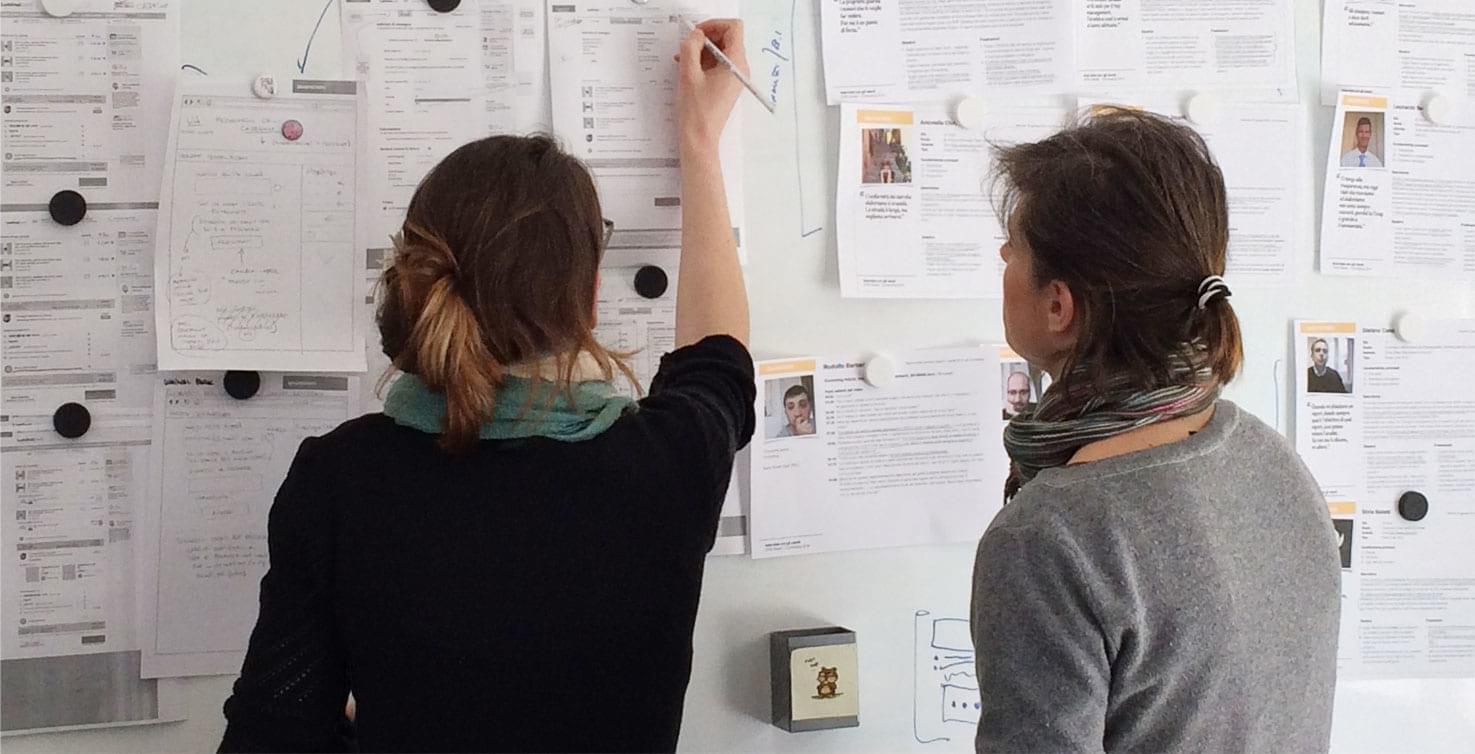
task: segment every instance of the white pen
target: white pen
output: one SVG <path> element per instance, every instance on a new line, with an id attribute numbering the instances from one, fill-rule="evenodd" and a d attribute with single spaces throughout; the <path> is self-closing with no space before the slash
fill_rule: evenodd
<path id="1" fill-rule="evenodd" d="M 713 55 L 716 60 L 728 69 L 771 114 L 775 112 L 775 105 L 766 98 L 720 49 L 708 38 L 703 34 L 704 47 Z M 683 16 L 679 15 L 675 17 L 689 33 L 697 30 L 696 25 Z"/>

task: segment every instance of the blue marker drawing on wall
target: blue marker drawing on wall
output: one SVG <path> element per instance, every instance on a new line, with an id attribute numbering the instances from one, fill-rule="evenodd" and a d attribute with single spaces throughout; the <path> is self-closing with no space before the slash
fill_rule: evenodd
<path id="1" fill-rule="evenodd" d="M 981 701 L 975 674 L 974 655 L 967 618 L 935 617 L 929 610 L 917 610 L 914 614 L 914 737 L 920 743 L 926 744 L 957 739 L 971 741 L 980 715 Z"/>

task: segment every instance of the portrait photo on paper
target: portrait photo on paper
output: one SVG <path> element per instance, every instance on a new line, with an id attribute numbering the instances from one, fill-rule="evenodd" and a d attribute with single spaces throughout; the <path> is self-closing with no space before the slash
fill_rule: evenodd
<path id="1" fill-rule="evenodd" d="M 765 382 L 765 401 L 764 405 L 765 437 L 771 439 L 811 436 L 817 434 L 817 404 L 815 400 L 814 379 L 812 375 L 772 378 Z"/>
<path id="2" fill-rule="evenodd" d="M 1351 519 L 1332 519 L 1336 535 L 1342 569 L 1352 569 L 1352 557 L 1355 522 Z"/>
<path id="3" fill-rule="evenodd" d="M 1306 374 L 1306 392 L 1313 393 L 1352 394 L 1354 385 L 1355 337 L 1321 336 L 1304 337 L 1308 363 Z"/>
<path id="4" fill-rule="evenodd" d="M 1032 375 L 1030 366 L 1022 361 L 1000 363 L 1002 396 L 1001 401 L 1001 419 L 1005 421 L 1011 420 L 1018 416 L 1031 414 L 1038 403 L 1039 392 L 1037 375 Z"/>
<path id="5" fill-rule="evenodd" d="M 1378 111 L 1361 111 L 1349 110 L 1345 114 L 1341 128 L 1341 140 L 1339 165 L 1343 168 L 1385 168 L 1384 112 Z"/>
<path id="6" fill-rule="evenodd" d="M 861 163 L 861 179 L 863 184 L 910 184 L 912 180 L 912 165 L 910 151 L 906 143 L 907 130 L 900 128 L 863 128 L 861 132 L 862 145 L 860 155 Z"/>

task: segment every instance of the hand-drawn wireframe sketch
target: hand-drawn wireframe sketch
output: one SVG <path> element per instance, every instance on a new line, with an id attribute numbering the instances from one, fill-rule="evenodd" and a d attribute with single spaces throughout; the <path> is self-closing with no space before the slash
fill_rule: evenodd
<path id="1" fill-rule="evenodd" d="M 914 614 L 914 738 L 924 744 L 947 741 L 959 738 L 970 740 L 979 719 L 981 704 L 974 663 L 975 658 L 967 618 L 936 617 L 929 610 L 917 610 Z"/>

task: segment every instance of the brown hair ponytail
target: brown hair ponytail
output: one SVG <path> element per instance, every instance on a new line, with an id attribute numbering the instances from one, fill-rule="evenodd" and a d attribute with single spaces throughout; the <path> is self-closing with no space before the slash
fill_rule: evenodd
<path id="1" fill-rule="evenodd" d="M 476 444 L 481 424 L 492 416 L 497 391 L 510 365 L 549 359 L 555 364 L 556 382 L 569 385 L 580 353 L 593 357 L 608 380 L 618 371 L 633 381 L 633 375 L 619 354 L 604 349 L 594 336 L 596 289 L 604 226 L 594 183 L 584 166 L 546 137 L 497 136 L 469 143 L 451 153 L 426 176 L 412 198 L 392 262 L 381 279 L 382 298 L 377 316 L 384 351 L 398 370 L 417 375 L 429 389 L 444 394 L 447 409 L 440 445 L 451 452 L 465 452 Z"/>
<path id="2" fill-rule="evenodd" d="M 396 294 L 385 299 L 403 302 L 409 311 L 418 311 L 400 353 L 413 358 L 396 359 L 396 367 L 414 372 L 431 390 L 445 394 L 447 408 L 442 445 L 449 450 L 464 450 L 477 437 L 480 426 L 491 414 L 495 389 L 505 370 L 486 349 L 477 317 L 456 289 L 457 259 L 444 241 L 407 221 L 405 231 L 397 241 L 394 262 L 385 275 L 385 286 L 395 286 Z"/>
<path id="3" fill-rule="evenodd" d="M 1199 306 L 1204 278 L 1224 274 L 1229 233 L 1227 194 L 1222 173 L 1203 138 L 1190 128 L 1151 113 L 1110 107 L 1097 109 L 1073 125 L 1039 142 L 996 147 L 995 189 L 999 216 L 1007 224 L 1010 241 L 1028 248 L 1038 286 L 1062 280 L 1077 300 L 1078 334 L 1058 383 L 1064 392 L 1085 395 L 1109 383 L 1113 375 L 1130 375 L 1134 386 L 1148 390 L 1173 383 L 1169 357 L 1183 350 L 1185 343 L 1202 342 L 1206 364 L 1221 384 L 1233 379 L 1242 362 L 1242 340 L 1238 320 L 1226 295 L 1215 295 Z M 1085 379 L 1077 379 L 1077 365 L 1084 367 Z"/>

